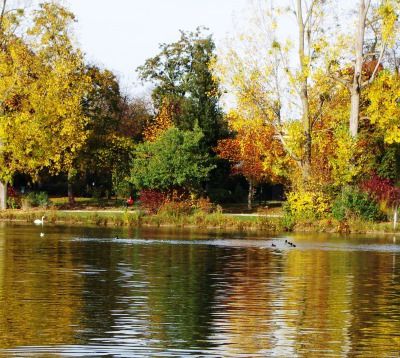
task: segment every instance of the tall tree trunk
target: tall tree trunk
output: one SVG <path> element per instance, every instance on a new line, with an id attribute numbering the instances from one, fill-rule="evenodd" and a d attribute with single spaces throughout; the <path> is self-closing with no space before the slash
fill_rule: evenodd
<path id="1" fill-rule="evenodd" d="M 7 206 L 7 183 L 3 182 L 0 181 L 0 210 L 6 210 Z M 3 26 L 5 10 L 6 10 L 7 0 L 2 0 L 1 3 L 2 3 L 0 13 L 0 44 L 2 44 L 4 39 L 3 36 Z M 2 144 L 0 141 L 0 146 L 1 148 Z M 0 103 L 2 104 L 2 100 Z"/>
<path id="2" fill-rule="evenodd" d="M 248 210 L 252 210 L 253 199 L 254 193 L 254 185 L 253 180 L 248 180 L 249 185 L 248 194 Z"/>
<path id="3" fill-rule="evenodd" d="M 359 9 L 359 15 L 357 27 L 357 31 L 355 41 L 355 64 L 354 69 L 353 80 L 350 91 L 351 95 L 351 107 L 349 123 L 350 130 L 350 134 L 354 139 L 358 133 L 359 122 L 360 102 L 362 80 L 363 52 L 365 32 L 366 23 L 366 19 L 370 2 L 370 0 L 360 0 Z"/>
<path id="4" fill-rule="evenodd" d="M 303 19 L 302 0 L 297 0 L 297 18 L 299 29 L 299 49 L 298 53 L 299 57 L 301 75 L 300 86 L 300 95 L 302 107 L 302 121 L 305 140 L 305 144 L 304 157 L 302 162 L 303 170 L 303 179 L 305 182 L 309 179 L 311 168 L 311 150 L 312 146 L 311 125 L 309 109 L 308 86 L 308 66 L 305 53 L 305 24 Z"/>
<path id="5" fill-rule="evenodd" d="M 7 183 L 1 182 L 0 183 L 0 210 L 6 210 L 7 208 Z"/>
<path id="6" fill-rule="evenodd" d="M 360 100 L 361 92 L 359 87 L 354 88 L 353 86 L 350 92 L 351 92 L 351 106 L 350 115 L 349 126 L 350 134 L 352 138 L 356 138 L 358 134 L 359 110 L 360 112 Z"/>
<path id="7" fill-rule="evenodd" d="M 68 172 L 67 182 L 68 194 L 68 201 L 70 205 L 71 205 L 75 204 L 75 200 L 73 190 L 73 185 L 76 175 L 75 171 L 72 169 L 71 168 Z"/>

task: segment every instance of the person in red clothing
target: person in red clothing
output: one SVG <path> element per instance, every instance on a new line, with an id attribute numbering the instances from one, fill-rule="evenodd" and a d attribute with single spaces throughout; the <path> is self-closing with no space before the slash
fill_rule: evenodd
<path id="1" fill-rule="evenodd" d="M 130 206 L 132 206 L 134 203 L 134 201 L 131 195 L 127 200 L 126 203 L 127 207 Z"/>

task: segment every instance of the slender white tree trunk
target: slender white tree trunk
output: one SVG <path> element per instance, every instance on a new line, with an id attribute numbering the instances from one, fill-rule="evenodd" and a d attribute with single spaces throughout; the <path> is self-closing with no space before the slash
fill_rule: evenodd
<path id="1" fill-rule="evenodd" d="M 0 210 L 6 210 L 7 206 L 7 183 L 5 183 L 0 181 Z M 0 17 L 0 43 L 2 43 L 3 39 L 3 23 L 5 11 L 6 10 L 7 0 L 2 0 L 1 2 Z M 1 148 L 2 144 L 0 141 L 0 146 Z M 0 101 L 1 105 L 3 101 Z"/>
<path id="2" fill-rule="evenodd" d="M 350 131 L 350 135 L 354 138 L 356 138 L 358 134 L 359 119 L 360 101 L 360 96 L 361 94 L 359 88 L 352 88 L 351 93 L 351 102 L 350 119 L 349 123 Z"/>
<path id="3" fill-rule="evenodd" d="M 357 31 L 355 41 L 355 62 L 353 78 L 350 91 L 351 95 L 351 107 L 349 123 L 350 129 L 350 134 L 353 138 L 357 137 L 359 124 L 360 101 L 362 81 L 362 68 L 364 59 L 363 54 L 364 42 L 366 23 L 366 19 L 370 2 L 370 0 L 360 0 L 359 7 L 359 14 L 357 27 Z"/>
<path id="4" fill-rule="evenodd" d="M 6 210 L 7 208 L 7 184 L 3 182 L 0 182 L 0 210 Z"/>
<path id="5" fill-rule="evenodd" d="M 393 223 L 393 227 L 395 231 L 396 230 L 398 218 L 398 205 L 397 203 L 394 207 Z"/>
<path id="6" fill-rule="evenodd" d="M 305 49 L 305 25 L 303 17 L 302 0 L 297 0 L 297 18 L 299 30 L 299 48 L 298 52 L 300 65 L 301 76 L 300 91 L 300 95 L 302 106 L 302 119 L 304 135 L 306 140 L 305 145 L 303 164 L 303 177 L 304 181 L 307 181 L 310 175 L 311 167 L 311 150 L 312 146 L 311 125 L 309 109 L 308 87 L 307 64 Z"/>

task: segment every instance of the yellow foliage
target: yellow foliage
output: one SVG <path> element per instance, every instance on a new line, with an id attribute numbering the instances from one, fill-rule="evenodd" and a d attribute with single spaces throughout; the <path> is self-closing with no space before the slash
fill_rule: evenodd
<path id="1" fill-rule="evenodd" d="M 336 146 L 334 154 L 329 158 L 329 163 L 331 167 L 331 173 L 333 181 L 333 186 L 340 187 L 345 185 L 351 183 L 355 176 L 359 173 L 360 167 L 354 164 L 354 155 L 355 157 L 357 143 L 351 136 L 347 128 L 345 127 L 339 127 L 335 132 L 335 142 Z"/>
<path id="2" fill-rule="evenodd" d="M 386 43 L 390 45 L 390 46 L 394 44 L 398 30 L 397 24 L 398 16 L 397 12 L 400 7 L 398 0 L 384 0 L 378 9 L 378 13 L 382 20 L 382 38 Z"/>
<path id="3" fill-rule="evenodd" d="M 285 124 L 285 130 L 287 135 L 286 142 L 286 146 L 295 156 L 299 158 L 303 157 L 304 147 L 306 139 L 303 127 L 301 121 L 291 121 Z"/>
<path id="4" fill-rule="evenodd" d="M 370 117 L 371 123 L 375 124 L 380 131 L 382 131 L 385 141 L 390 144 L 400 142 L 400 104 L 399 100 L 400 96 L 400 79 L 398 75 L 383 71 L 369 89 L 368 92 L 368 98 L 370 102 L 367 112 Z"/>
<path id="5" fill-rule="evenodd" d="M 158 139 L 160 135 L 173 126 L 174 105 L 166 100 L 164 100 L 159 113 L 153 122 L 150 123 L 144 131 L 144 139 L 147 141 L 154 141 Z"/>
<path id="6" fill-rule="evenodd" d="M 330 209 L 330 198 L 326 196 L 323 192 L 319 191 L 300 191 L 298 190 L 287 193 L 287 204 L 289 208 L 291 215 L 299 219 L 307 219 L 320 218 L 324 216 Z"/>
<path id="7" fill-rule="evenodd" d="M 227 116 L 229 128 L 236 133 L 235 139 L 225 139 L 220 141 L 216 149 L 220 157 L 230 160 L 235 166 L 235 172 L 243 174 L 246 178 L 250 179 L 254 182 L 267 181 L 277 181 L 282 180 L 290 169 L 290 164 L 286 156 L 282 146 L 275 136 L 275 132 L 273 128 L 269 123 L 265 123 L 259 116 L 246 116 L 232 109 Z"/>
<path id="8" fill-rule="evenodd" d="M 86 124 L 88 119 L 83 115 L 82 102 L 90 87 L 90 78 L 85 75 L 83 57 L 81 53 L 73 48 L 69 37 L 68 28 L 74 16 L 56 4 L 45 4 L 35 13 L 28 43 L 13 35 L 6 39 L 7 45 L 0 50 L 0 107 L 0 131 L 1 151 L 0 160 L 1 168 L 0 177 L 7 181 L 17 171 L 29 174 L 34 178 L 42 169 L 47 168 L 54 174 L 69 171 L 79 149 L 83 146 L 87 138 Z"/>

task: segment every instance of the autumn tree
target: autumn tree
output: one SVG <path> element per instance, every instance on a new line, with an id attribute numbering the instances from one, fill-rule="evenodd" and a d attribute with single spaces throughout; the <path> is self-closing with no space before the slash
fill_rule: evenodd
<path id="1" fill-rule="evenodd" d="M 33 11 L 31 25 L 23 37 L 18 37 L 14 33 L 7 38 L 6 45 L 1 48 L 1 77 L 5 80 L 1 82 L 2 112 L 0 123 L 0 132 L 2 144 L 1 163 L 3 180 L 10 181 L 15 172 L 27 173 L 36 179 L 43 169 L 48 169 L 53 174 L 71 171 L 76 155 L 87 139 L 87 119 L 82 110 L 82 101 L 90 86 L 90 78 L 86 75 L 82 54 L 74 46 L 70 36 L 70 29 L 75 16 L 64 8 L 54 3 L 45 3 Z"/>
<path id="2" fill-rule="evenodd" d="M 215 45 L 211 36 L 205 36 L 200 28 L 193 32 L 181 32 L 181 37 L 177 42 L 160 45 L 160 53 L 154 57 L 147 60 L 144 65 L 137 69 L 141 80 L 150 82 L 155 85 L 152 96 L 156 109 L 160 113 L 167 101 L 169 106 L 173 106 L 173 122 L 176 127 L 183 130 L 192 130 L 196 125 L 205 133 L 204 140 L 207 146 L 213 146 L 223 133 L 224 128 L 222 114 L 219 104 L 220 92 L 218 83 L 211 73 L 209 66 L 215 58 Z"/>
<path id="3" fill-rule="evenodd" d="M 143 130 L 144 141 L 154 141 L 162 135 L 165 131 L 174 126 L 173 120 L 175 113 L 175 103 L 168 100 L 168 98 L 164 98 L 158 113 L 153 120 L 149 120 L 147 127 Z"/>
<path id="4" fill-rule="evenodd" d="M 396 73 L 392 73 L 387 70 L 380 74 L 377 79 L 367 91 L 367 97 L 370 103 L 366 111 L 369 118 L 370 122 L 374 124 L 383 137 L 385 142 L 390 144 L 395 143 L 400 143 L 400 75 Z"/>
<path id="5" fill-rule="evenodd" d="M 254 12 L 250 27 L 245 33 L 234 38 L 220 57 L 215 67 L 216 71 L 227 90 L 234 94 L 236 98 L 237 110 L 245 112 L 253 112 L 274 128 L 275 136 L 281 143 L 286 152 L 295 162 L 301 172 L 304 184 L 309 181 L 311 173 L 313 124 L 319 118 L 324 105 L 324 97 L 319 95 L 318 90 L 311 93 L 310 89 L 315 72 L 318 58 L 324 20 L 325 1 L 312 0 L 312 1 L 299 0 L 294 3 L 277 4 L 272 1 L 259 2 L 260 6 Z M 294 152 L 288 142 L 289 136 L 287 124 L 294 121 L 301 124 L 301 135 L 296 139 L 301 145 L 301 151 Z M 282 36 L 283 29 L 289 22 L 296 30 L 296 39 Z M 315 100 L 310 96 L 316 96 Z"/>
<path id="6" fill-rule="evenodd" d="M 356 30 L 353 35 L 345 35 L 337 36 L 337 41 L 331 42 L 340 50 L 332 50 L 328 45 L 329 71 L 331 77 L 338 81 L 346 87 L 350 94 L 349 130 L 352 137 L 356 138 L 359 131 L 359 126 L 360 112 L 362 109 L 362 92 L 375 81 L 379 72 L 383 69 L 385 55 L 389 52 L 394 51 L 394 47 L 399 25 L 398 21 L 400 8 L 398 1 L 394 0 L 381 0 L 377 1 L 369 0 L 359 0 L 357 13 Z M 337 58 L 330 57 L 333 53 Z M 349 48 L 347 44 L 353 44 Z M 351 64 L 347 63 L 351 58 Z"/>
<path id="7" fill-rule="evenodd" d="M 232 112 L 228 115 L 228 122 L 233 134 L 233 138 L 221 139 L 215 149 L 216 153 L 222 158 L 229 160 L 232 165 L 232 174 L 239 174 L 244 176 L 249 184 L 248 197 L 248 210 L 252 209 L 253 198 L 256 185 L 262 182 L 275 182 L 283 178 L 284 164 L 290 166 L 287 160 L 285 163 L 285 154 L 281 144 L 275 137 L 273 127 L 268 124 L 264 123 L 262 119 L 248 119 L 241 117 L 238 113 Z"/>
<path id="8" fill-rule="evenodd" d="M 14 9 L 8 6 L 8 0 L 3 0 L 0 6 L 0 60 L 2 64 L 2 85 L 0 89 L 0 104 L 1 108 L 0 113 L 0 117 L 4 116 L 4 108 L 5 102 L 9 99 L 11 92 L 15 91 L 17 86 L 16 78 L 10 74 L 10 68 L 12 65 L 10 57 L 10 42 L 13 37 L 13 32 L 14 28 L 18 27 L 19 19 L 23 14 L 23 8 L 18 8 Z M 7 184 L 10 179 L 9 173 L 3 173 L 0 178 L 0 210 L 6 209 L 7 205 Z M 3 141 L 0 136 L 0 155 L 3 149 Z"/>

